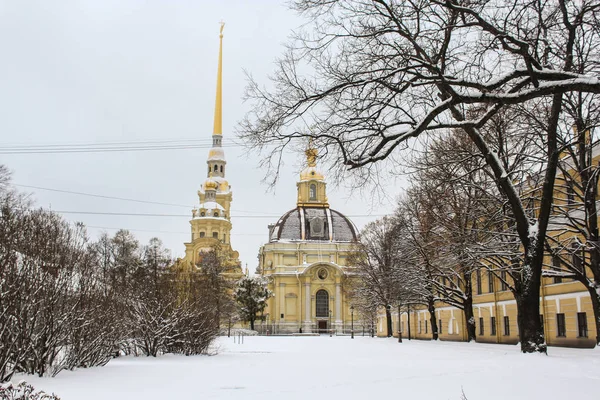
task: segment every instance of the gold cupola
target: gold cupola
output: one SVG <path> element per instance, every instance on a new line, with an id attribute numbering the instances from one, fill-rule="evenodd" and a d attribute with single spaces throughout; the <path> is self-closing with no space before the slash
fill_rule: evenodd
<path id="1" fill-rule="evenodd" d="M 326 188 L 325 177 L 317 168 L 316 162 L 318 154 L 318 150 L 314 148 L 311 141 L 305 153 L 307 166 L 300 172 L 300 180 L 297 184 L 298 195 L 297 202 L 298 207 L 306 206 L 315 207 L 329 207 L 328 200 L 326 194 Z"/>

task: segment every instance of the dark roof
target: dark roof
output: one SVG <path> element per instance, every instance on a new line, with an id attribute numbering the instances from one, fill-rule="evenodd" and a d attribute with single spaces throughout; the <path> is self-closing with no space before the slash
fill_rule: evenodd
<path id="1" fill-rule="evenodd" d="M 269 242 L 286 241 L 301 241 L 303 231 L 304 233 L 304 240 L 335 242 L 353 242 L 357 240 L 357 231 L 355 226 L 349 219 L 339 212 L 328 208 L 318 207 L 298 207 L 285 213 L 271 229 L 269 233 Z"/>

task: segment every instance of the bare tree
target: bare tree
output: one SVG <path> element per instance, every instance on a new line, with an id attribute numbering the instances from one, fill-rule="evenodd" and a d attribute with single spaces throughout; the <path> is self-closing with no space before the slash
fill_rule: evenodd
<path id="1" fill-rule="evenodd" d="M 402 257 L 396 222 L 393 218 L 385 217 L 367 225 L 360 234 L 359 243 L 356 250 L 349 259 L 349 264 L 356 267 L 356 273 L 360 275 L 361 279 L 357 280 L 352 290 L 351 297 L 361 299 L 371 306 L 377 306 L 385 308 L 386 316 L 386 336 L 391 337 L 393 333 L 391 307 L 397 302 L 399 294 L 399 287 L 395 277 L 398 264 Z"/>
<path id="2" fill-rule="evenodd" d="M 377 170 L 376 161 L 394 161 L 398 150 L 423 133 L 455 127 L 463 129 L 483 156 L 511 212 L 522 249 L 521 273 L 515 276 L 514 292 L 517 303 L 520 340 L 522 352 L 546 351 L 539 317 L 539 293 L 546 232 L 550 215 L 558 156 L 557 136 L 565 93 L 600 93 L 598 50 L 600 42 L 598 15 L 600 5 L 595 1 L 569 2 L 565 0 L 550 2 L 440 0 L 408 2 L 397 0 L 346 1 L 342 0 L 296 0 L 292 7 L 313 21 L 313 32 L 298 32 L 279 62 L 270 92 L 251 81 L 246 94 L 254 106 L 240 126 L 240 134 L 251 146 L 275 151 L 264 162 L 276 169 L 279 165 L 281 152 L 293 139 L 311 137 L 333 164 L 360 170 L 358 178 L 369 179 Z M 544 150 L 540 158 L 544 164 L 539 211 L 534 219 L 528 214 L 515 187 L 515 182 L 481 131 L 493 116 L 509 104 L 528 104 L 542 98 L 549 109 Z M 575 50 L 582 48 L 590 56 L 583 60 L 574 58 Z M 586 62 L 583 69 L 576 62 Z"/>

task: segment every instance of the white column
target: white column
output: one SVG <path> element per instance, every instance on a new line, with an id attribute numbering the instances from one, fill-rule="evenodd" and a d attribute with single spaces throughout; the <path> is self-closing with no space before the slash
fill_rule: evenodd
<path id="1" fill-rule="evenodd" d="M 310 333 L 311 331 L 311 286 L 310 282 L 308 282 L 304 284 L 305 288 L 305 316 L 303 332 L 306 333 Z"/>
<path id="2" fill-rule="evenodd" d="M 335 301 L 335 324 L 339 329 L 342 325 L 342 321 L 341 306 L 342 298 L 341 285 L 340 283 L 336 283 L 335 288 L 336 288 Z"/>

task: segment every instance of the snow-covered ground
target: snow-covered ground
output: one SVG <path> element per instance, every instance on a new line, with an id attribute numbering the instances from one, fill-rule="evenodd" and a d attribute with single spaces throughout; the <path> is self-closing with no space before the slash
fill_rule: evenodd
<path id="1" fill-rule="evenodd" d="M 409 341 L 399 344 L 395 339 L 335 337 L 246 337 L 243 344 L 234 343 L 232 338 L 219 338 L 217 355 L 188 357 L 168 355 L 156 358 L 141 357 L 116 359 L 104 367 L 63 372 L 54 378 L 15 377 L 14 382 L 24 378 L 38 389 L 57 393 L 63 400 L 178 399 L 380 399 L 386 398 L 423 399 L 460 399 L 462 389 L 469 400 L 593 398 L 600 385 L 600 351 L 559 348 L 549 348 L 550 356 L 521 354 L 516 346 L 439 342 Z"/>

